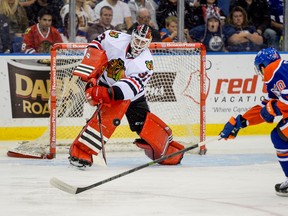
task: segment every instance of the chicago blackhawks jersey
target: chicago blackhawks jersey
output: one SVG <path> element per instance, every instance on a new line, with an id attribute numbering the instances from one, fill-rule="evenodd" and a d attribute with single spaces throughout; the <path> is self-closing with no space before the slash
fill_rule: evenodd
<path id="1" fill-rule="evenodd" d="M 51 26 L 48 31 L 45 37 L 41 32 L 39 28 L 39 24 L 36 24 L 28 28 L 24 34 L 23 39 L 21 51 L 27 54 L 38 53 L 50 53 L 50 47 L 55 43 L 61 43 L 63 42 L 60 34 L 57 29 Z"/>
<path id="2" fill-rule="evenodd" d="M 128 34 L 112 30 L 108 30 L 101 34 L 87 46 L 98 48 L 96 49 L 105 50 L 109 62 L 113 62 L 117 61 L 123 65 L 124 63 L 124 71 L 118 79 L 114 77 L 110 77 L 106 69 L 100 79 L 100 83 L 106 84 L 114 89 L 114 96 L 115 100 L 129 100 L 134 101 L 145 94 L 145 87 L 151 77 L 153 73 L 153 58 L 151 53 L 149 49 L 144 50 L 140 55 L 135 58 L 134 59 L 131 53 L 130 41 L 132 36 Z"/>

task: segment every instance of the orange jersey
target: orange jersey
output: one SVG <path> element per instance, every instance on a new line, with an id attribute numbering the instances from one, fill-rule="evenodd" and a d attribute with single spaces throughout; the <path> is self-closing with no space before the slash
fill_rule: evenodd
<path id="1" fill-rule="evenodd" d="M 284 119 L 288 117 L 288 98 L 283 98 L 283 92 L 288 91 L 288 75 L 287 77 L 288 69 L 288 61 L 279 59 L 274 62 L 270 64 L 265 68 L 263 81 L 266 85 L 266 87 L 268 94 L 268 99 L 277 99 L 277 106 L 280 110 L 282 114 Z M 258 124 L 264 122 L 260 115 L 260 111 L 263 106 L 259 105 L 256 105 L 246 112 L 243 116 L 244 118 L 248 120 L 249 124 L 249 125 L 253 125 Z"/>
<path id="2" fill-rule="evenodd" d="M 50 53 L 50 47 L 55 43 L 61 43 L 63 42 L 60 34 L 57 29 L 51 26 L 48 31 L 46 36 L 44 36 L 41 32 L 39 28 L 39 24 L 36 24 L 26 29 L 26 31 L 23 37 L 23 39 L 21 51 L 27 54 L 36 53 Z"/>

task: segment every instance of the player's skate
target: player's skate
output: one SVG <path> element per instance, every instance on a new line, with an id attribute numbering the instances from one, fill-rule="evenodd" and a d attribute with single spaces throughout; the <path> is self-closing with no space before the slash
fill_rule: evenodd
<path id="1" fill-rule="evenodd" d="M 283 196 L 288 197 L 288 178 L 283 182 L 275 185 L 276 194 L 279 196 Z"/>

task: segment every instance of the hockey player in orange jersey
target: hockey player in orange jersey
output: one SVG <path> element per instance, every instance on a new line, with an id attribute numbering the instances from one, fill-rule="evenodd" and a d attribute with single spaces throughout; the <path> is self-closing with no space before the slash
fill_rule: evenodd
<path id="1" fill-rule="evenodd" d="M 288 120 L 288 61 L 282 60 L 277 50 L 273 48 L 266 48 L 259 51 L 255 58 L 254 64 L 255 66 L 255 72 L 262 77 L 267 89 L 268 95 L 267 99 L 260 104 L 253 107 L 242 115 L 238 115 L 236 118 L 232 117 L 230 119 L 225 125 L 223 130 L 221 131 L 220 136 L 225 139 L 234 139 L 237 135 L 240 129 L 252 125 L 256 125 L 264 122 L 271 123 L 273 122 L 276 116 L 281 116 L 282 118 L 277 125 L 271 132 L 271 139 L 276 151 L 276 154 L 279 162 L 286 177 L 285 181 L 275 185 L 276 194 L 280 196 L 288 196 Z"/>
<path id="2" fill-rule="evenodd" d="M 70 148 L 70 155 L 69 159 L 71 164 L 78 167 L 82 167 L 91 166 L 93 162 L 92 155 L 97 156 L 102 149 L 103 139 L 105 144 L 115 130 L 116 126 L 114 120 L 117 119 L 121 120 L 125 113 L 131 130 L 135 132 L 141 137 L 135 141 L 135 144 L 144 150 L 146 155 L 153 160 L 180 150 L 185 147 L 172 139 L 172 131 L 162 120 L 150 112 L 145 96 L 145 87 L 153 72 L 153 57 L 148 48 L 152 39 L 150 28 L 146 25 L 139 25 L 131 35 L 112 30 L 107 31 L 97 37 L 88 45 L 87 50 L 82 61 L 73 72 L 76 76 L 81 77 L 87 84 L 85 92 L 88 102 L 93 106 L 101 104 L 100 112 L 102 127 L 99 124 L 99 116 L 95 115 L 89 120 L 79 135 L 72 144 Z M 180 154 L 159 163 L 163 164 L 172 165 L 179 164 L 184 154 Z"/>

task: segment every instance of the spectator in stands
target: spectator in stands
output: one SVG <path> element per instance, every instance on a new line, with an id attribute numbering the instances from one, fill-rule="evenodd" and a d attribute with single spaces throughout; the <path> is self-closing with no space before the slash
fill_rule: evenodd
<path id="1" fill-rule="evenodd" d="M 161 37 L 161 41 L 164 42 L 177 42 L 179 41 L 177 35 L 178 35 L 177 26 L 177 17 L 173 16 L 170 16 L 165 19 L 166 28 L 162 28 L 160 32 Z M 185 42 L 192 42 L 192 40 L 189 34 L 189 33 L 188 29 L 184 29 Z"/>
<path id="2" fill-rule="evenodd" d="M 64 0 L 36 0 L 35 2 L 28 7 L 25 8 L 26 10 L 29 22 L 29 26 L 31 26 L 38 23 L 38 13 L 41 9 L 45 7 L 49 7 L 53 14 L 52 26 L 58 29 L 63 27 L 62 19 L 60 15 L 60 11 L 61 9 L 64 5 Z"/>
<path id="3" fill-rule="evenodd" d="M 66 14 L 63 20 L 62 19 L 63 24 L 63 28 L 58 29 L 59 32 L 64 43 L 72 42 L 70 40 L 69 30 L 68 32 L 69 26 L 69 13 L 66 13 Z M 76 28 L 75 33 L 76 31 L 75 40 L 73 42 L 80 43 L 86 43 L 88 42 L 87 37 L 87 33 L 79 29 L 79 19 L 77 15 L 75 17 L 75 24 Z"/>
<path id="4" fill-rule="evenodd" d="M 130 0 L 128 3 L 128 5 L 130 9 L 133 23 L 137 22 L 137 18 L 139 9 L 142 8 L 146 8 L 149 10 L 151 19 L 150 18 L 149 26 L 154 28 L 155 29 L 159 30 L 158 25 L 156 19 L 156 11 L 158 7 L 158 5 L 152 0 Z"/>
<path id="5" fill-rule="evenodd" d="M 205 20 L 206 20 L 207 10 L 207 9 L 212 8 L 220 15 L 221 23 L 221 25 L 224 25 L 226 17 L 225 18 L 225 13 L 223 11 L 219 6 L 218 8 L 218 1 L 216 0 L 201 0 L 201 5 L 202 13 L 203 13 L 202 15 L 204 19 Z"/>
<path id="6" fill-rule="evenodd" d="M 137 12 L 137 22 L 136 22 L 129 28 L 127 32 L 128 34 L 132 34 L 132 31 L 137 28 L 138 24 L 139 25 L 145 24 L 149 26 L 151 31 L 152 37 L 152 42 L 159 42 L 161 41 L 160 32 L 151 26 L 150 25 L 151 16 L 150 12 L 147 8 L 141 7 Z"/>
<path id="7" fill-rule="evenodd" d="M 86 0 L 87 4 L 91 7 L 92 11 L 95 7 L 97 3 L 98 4 L 101 0 Z"/>
<path id="8" fill-rule="evenodd" d="M 233 41 L 229 41 L 229 45 L 226 47 L 229 51 L 233 52 L 250 51 L 255 51 L 255 52 L 260 50 L 263 43 L 263 37 L 257 33 L 256 28 L 253 26 L 249 25 L 248 21 L 248 17 L 246 12 L 242 7 L 238 6 L 235 6 L 231 11 L 228 17 L 227 22 L 229 24 L 234 27 L 235 31 L 236 29 L 236 34 Z"/>
<path id="9" fill-rule="evenodd" d="M 0 13 L 4 15 L 8 18 L 9 26 L 9 32 L 12 51 L 13 52 L 20 52 L 22 37 L 23 34 L 28 26 L 28 21 L 25 9 L 19 4 L 19 0 L 1 0 L 0 3 Z"/>
<path id="10" fill-rule="evenodd" d="M 10 53 L 11 48 L 10 43 L 10 35 L 6 33 L 9 32 L 9 23 L 8 19 L 5 15 L 1 14 L 0 15 L 0 53 Z"/>
<path id="11" fill-rule="evenodd" d="M 107 30 L 113 30 L 116 28 L 110 23 L 112 22 L 113 14 L 113 9 L 109 6 L 103 6 L 100 10 L 100 17 L 99 21 L 88 28 L 87 36 L 88 40 L 88 42 L 90 42 L 96 38 L 97 36 L 101 34 Z"/>
<path id="12" fill-rule="evenodd" d="M 176 18 L 178 14 L 177 7 L 177 0 L 163 0 L 160 4 L 157 10 L 156 11 L 156 19 L 160 30 L 163 28 L 165 28 L 165 21 L 167 17 L 172 16 L 176 16 Z M 195 26 L 194 22 L 195 22 L 193 14 L 193 11 L 187 2 L 185 2 L 184 9 L 184 28 L 186 28 L 190 29 Z"/>
<path id="13" fill-rule="evenodd" d="M 56 43 L 61 43 L 63 42 L 60 34 L 57 29 L 52 26 L 52 21 L 53 13 L 50 8 L 43 8 L 39 11 L 38 16 L 38 23 L 28 28 L 25 33 L 23 39 L 22 48 L 22 52 L 27 54 L 40 53 L 50 53 L 50 49 L 53 44 Z"/>
<path id="14" fill-rule="evenodd" d="M 270 14 L 271 22 L 271 27 L 277 34 L 277 41 L 278 39 L 280 40 L 278 50 L 282 50 L 282 44 L 283 32 L 284 8 L 284 4 L 283 0 L 268 0 Z M 278 48 L 276 47 L 275 47 L 276 49 Z"/>
<path id="15" fill-rule="evenodd" d="M 75 1 L 76 5 L 76 14 L 78 18 L 79 24 L 78 22 L 79 28 L 78 26 L 79 30 L 86 32 L 88 31 L 89 24 L 91 25 L 96 22 L 96 17 L 93 10 L 92 9 L 87 3 L 86 0 L 77 0 Z M 63 21 L 64 19 L 64 18 L 69 11 L 69 3 L 67 3 L 61 8 L 60 13 Z"/>
<path id="16" fill-rule="evenodd" d="M 206 24 L 192 28 L 189 33 L 194 43 L 195 42 L 200 42 L 204 44 L 206 46 L 207 52 L 218 52 L 227 51 L 226 46 L 230 40 L 233 40 L 235 36 L 236 31 L 235 30 L 232 26 L 224 24 L 225 25 L 221 25 L 221 21 L 220 16 L 214 9 L 214 7 L 211 7 L 211 8 L 207 10 L 206 23 Z"/>
<path id="17" fill-rule="evenodd" d="M 22 36 L 28 26 L 28 21 L 26 13 L 24 8 L 19 4 L 19 0 L 2 0 L 4 1 L 0 1 L 0 12 L 8 17 L 9 26 L 10 26 L 9 31 L 8 31 L 10 35 L 10 43 L 11 41 L 10 47 L 12 48 L 12 52 L 20 52 L 21 48 L 22 38 Z"/>
<path id="18" fill-rule="evenodd" d="M 226 17 L 229 15 L 230 9 L 230 1 L 228 0 L 218 0 L 217 2 L 217 6 L 222 10 Z"/>
<path id="19" fill-rule="evenodd" d="M 188 20 L 189 25 L 187 25 L 187 28 L 191 29 L 192 28 L 201 25 L 205 24 L 205 20 L 203 16 L 202 5 L 204 4 L 201 4 L 202 0 L 186 0 L 189 6 L 190 7 L 188 11 L 189 11 L 189 15 L 191 16 Z"/>
<path id="20" fill-rule="evenodd" d="M 269 47 L 277 47 L 278 45 L 277 35 L 275 31 L 270 27 L 271 22 L 269 8 L 267 0 L 231 0 L 230 6 L 230 10 L 232 10 L 232 8 L 236 6 L 240 6 L 245 9 L 246 13 L 248 14 L 248 18 L 250 25 L 254 25 L 255 26 L 258 33 L 263 36 L 264 40 L 264 43 Z"/>
<path id="21" fill-rule="evenodd" d="M 130 10 L 128 4 L 119 0 L 103 0 L 95 6 L 94 11 L 96 15 L 96 18 L 99 19 L 100 17 L 100 9 L 104 6 L 110 6 L 113 10 L 113 18 L 111 23 L 117 30 L 125 32 L 129 29 L 132 25 L 133 24 Z"/>
<path id="22" fill-rule="evenodd" d="M 36 0 L 19 0 L 19 4 L 23 7 L 26 8 L 24 7 L 28 7 L 33 4 Z"/>

